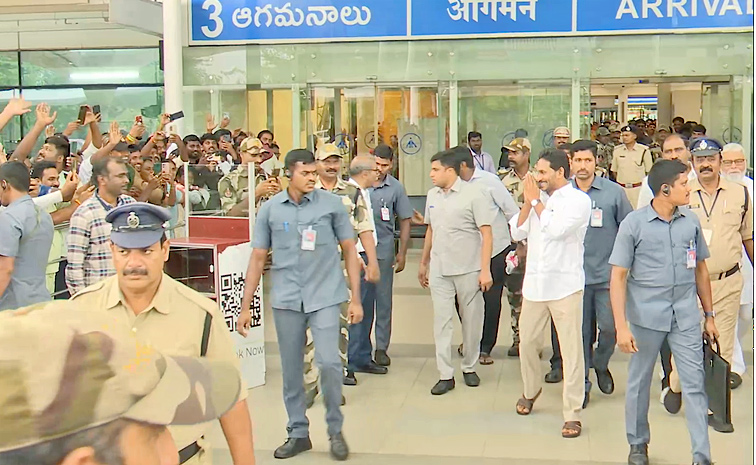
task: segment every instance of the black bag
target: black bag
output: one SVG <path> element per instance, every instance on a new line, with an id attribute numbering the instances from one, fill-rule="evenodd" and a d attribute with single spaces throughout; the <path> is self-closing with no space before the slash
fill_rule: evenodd
<path id="1" fill-rule="evenodd" d="M 709 410 L 713 412 L 713 420 L 722 425 L 731 425 L 731 408 L 730 365 L 721 355 L 718 341 L 710 341 L 705 338 L 704 346 L 705 390 L 708 397 Z M 712 347 L 716 343 L 716 351 Z"/>

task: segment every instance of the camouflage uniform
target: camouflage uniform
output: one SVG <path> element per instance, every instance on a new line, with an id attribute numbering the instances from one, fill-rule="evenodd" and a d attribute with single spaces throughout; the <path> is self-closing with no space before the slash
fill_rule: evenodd
<path id="1" fill-rule="evenodd" d="M 609 174 L 608 170 L 602 167 L 597 166 L 595 170 L 595 176 L 609 179 Z"/>
<path id="2" fill-rule="evenodd" d="M 606 170 L 608 170 L 611 165 L 613 154 L 614 149 L 614 145 L 610 143 L 605 145 L 597 142 L 597 149 L 598 161 L 597 166 Z"/>
<path id="3" fill-rule="evenodd" d="M 652 159 L 654 162 L 661 157 L 662 152 L 662 148 L 660 144 L 656 141 L 649 145 L 649 149 L 651 153 Z"/>
<path id="4" fill-rule="evenodd" d="M 519 321 L 522 305 L 522 284 L 524 276 L 520 268 L 513 270 L 508 281 L 507 292 L 507 296 L 511 312 L 511 326 L 513 333 L 513 346 L 518 346 L 520 341 L 519 334 Z M 524 185 L 523 181 L 512 168 L 506 172 L 502 179 L 502 182 L 510 193 L 520 209 L 524 203 Z M 535 173 L 534 169 L 530 167 L 529 171 L 532 175 Z"/>
<path id="5" fill-rule="evenodd" d="M 220 197 L 222 211 L 225 215 L 236 205 L 244 200 L 249 195 L 248 190 L 249 184 L 248 168 L 239 166 L 239 168 L 222 177 L 218 183 L 218 190 Z M 255 181 L 255 186 L 267 180 L 267 176 L 264 171 L 260 170 L 257 174 Z M 266 196 L 255 201 L 255 208 L 257 208 L 270 197 Z"/>
<path id="6" fill-rule="evenodd" d="M 355 240 L 362 232 L 372 232 L 374 228 L 365 200 L 357 187 L 339 178 L 335 186 L 330 192 L 341 197 L 343 203 L 349 215 L 355 231 Z M 314 341 L 308 327 L 304 357 L 304 375 L 306 399 L 308 399 L 308 403 L 317 396 L 318 390 L 319 371 L 314 361 Z M 341 305 L 340 331 L 341 335 L 339 346 L 341 359 L 346 374 L 348 341 L 348 323 L 347 316 L 348 302 Z M 315 185 L 315 189 L 325 189 L 319 178 Z"/>

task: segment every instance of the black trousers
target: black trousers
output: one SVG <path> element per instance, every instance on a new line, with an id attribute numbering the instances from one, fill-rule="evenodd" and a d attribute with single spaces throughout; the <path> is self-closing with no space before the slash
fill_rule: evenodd
<path id="1" fill-rule="evenodd" d="M 490 289 L 483 294 L 485 303 L 484 318 L 484 324 L 480 352 L 490 354 L 497 341 L 501 310 L 501 301 L 503 293 L 506 267 L 506 256 L 509 250 L 506 249 L 491 259 L 490 271 L 493 279 L 493 283 Z M 458 316 L 461 322 L 461 316 L 458 303 L 455 299 L 455 304 Z"/>
<path id="2" fill-rule="evenodd" d="M 62 260 L 64 261 L 59 262 L 59 267 L 55 277 L 55 291 L 56 295 L 55 299 L 69 299 L 70 297 L 65 280 L 65 272 L 67 265 L 67 260 Z"/>

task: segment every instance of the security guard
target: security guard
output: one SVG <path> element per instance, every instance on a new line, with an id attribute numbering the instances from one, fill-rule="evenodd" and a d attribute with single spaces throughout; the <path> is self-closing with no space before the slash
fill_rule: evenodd
<path id="1" fill-rule="evenodd" d="M 752 203 L 747 187 L 720 176 L 722 145 L 712 138 L 700 138 L 693 141 L 690 150 L 697 179 L 691 181 L 690 209 L 699 217 L 703 234 L 711 254 L 706 263 L 710 275 L 716 326 L 720 333 L 718 341 L 722 357 L 732 364 L 732 358 L 743 283 L 743 277 L 740 271 L 740 263 L 744 247 L 749 260 L 753 263 L 753 226 Z M 677 413 L 681 407 L 682 396 L 677 372 L 673 370 L 670 381 L 670 389 L 664 397 L 665 408 L 671 413 Z M 730 432 L 732 425 L 711 424 L 719 431 Z"/>
<path id="2" fill-rule="evenodd" d="M 502 182 L 512 196 L 518 207 L 522 208 L 524 201 L 524 180 L 527 173 L 535 174 L 534 170 L 530 165 L 531 144 L 527 138 L 517 138 L 505 147 L 509 152 L 509 169 L 503 177 Z M 513 269 L 507 281 L 507 295 L 511 313 L 511 326 L 513 333 L 513 344 L 508 350 L 508 356 L 515 357 L 519 355 L 519 320 L 522 304 L 522 285 L 524 277 L 524 267 L 518 267 Z"/>
<path id="3" fill-rule="evenodd" d="M 304 366 L 302 351 L 305 346 L 307 328 L 311 330 L 316 357 L 322 376 L 321 382 L 325 404 L 331 456 L 338 460 L 347 460 L 349 450 L 342 434 L 343 418 L 340 408 L 343 366 L 339 354 L 339 333 L 343 331 L 341 324 L 341 305 L 348 301 L 348 292 L 340 262 L 339 245 L 342 251 L 349 281 L 355 296 L 360 296 L 360 267 L 356 252 L 353 227 L 341 201 L 337 196 L 315 187 L 317 170 L 313 154 L 307 150 L 297 149 L 288 153 L 285 160 L 289 186 L 262 206 L 258 215 L 252 241 L 253 250 L 247 273 L 241 313 L 237 322 L 237 331 L 244 335 L 252 322 L 249 309 L 263 270 L 269 249 L 273 250 L 271 272 L 271 302 L 279 345 L 283 378 L 284 401 L 289 418 L 287 428 L 288 440 L 274 452 L 274 457 L 281 459 L 289 458 L 313 448 L 309 436 L 309 421 L 306 415 L 306 399 L 302 373 Z M 360 298 L 353 298 L 348 306 L 348 323 L 357 324 L 363 319 L 363 313 Z"/>
<path id="4" fill-rule="evenodd" d="M 571 143 L 571 134 L 569 128 L 561 126 L 554 129 L 553 136 L 553 147 L 558 149 L 561 145 Z"/>
<path id="5" fill-rule="evenodd" d="M 652 157 L 647 146 L 637 143 L 638 135 L 638 130 L 632 126 L 626 126 L 621 129 L 622 135 L 622 145 L 615 147 L 612 160 L 611 169 L 617 182 L 624 188 L 629 199 L 634 208 L 636 207 L 642 181 L 644 177 L 650 170 L 653 163 Z"/>
<path id="6" fill-rule="evenodd" d="M 184 357 L 166 356 L 139 341 L 129 329 L 120 325 L 106 312 L 99 308 L 77 309 L 73 302 L 58 300 L 0 314 L 0 346 L 2 350 L 3 375 L 0 379 L 0 464 L 39 464 L 43 463 L 76 464 L 114 463 L 129 464 L 175 464 L 179 452 L 165 425 L 192 425 L 215 420 L 235 405 L 242 387 L 236 367 L 231 363 Z"/>
<path id="7" fill-rule="evenodd" d="M 711 465 L 711 459 L 707 420 L 708 402 L 704 386 L 704 371 L 701 322 L 702 316 L 697 304 L 696 295 L 700 299 L 704 312 L 706 333 L 712 340 L 717 337 L 709 275 L 705 260 L 710 256 L 701 225 L 696 215 L 686 208 L 690 198 L 685 166 L 678 161 L 659 160 L 649 172 L 649 184 L 655 196 L 650 205 L 630 213 L 621 223 L 609 262 L 612 266 L 610 281 L 610 297 L 615 322 L 618 346 L 623 352 L 632 354 L 629 365 L 625 412 L 627 436 L 630 447 L 628 465 L 648 465 L 648 446 L 650 439 L 648 416 L 650 389 L 656 359 L 663 342 L 667 340 L 676 359 L 686 399 L 686 417 L 692 444 L 694 464 Z"/>
<path id="8" fill-rule="evenodd" d="M 340 197 L 354 228 L 355 238 L 359 240 L 365 250 L 368 261 L 366 271 L 366 278 L 369 282 L 376 283 L 380 281 L 380 273 L 377 259 L 376 244 L 373 234 L 375 227 L 373 216 L 367 204 L 358 187 L 345 181 L 340 177 L 343 154 L 335 144 L 329 143 L 323 145 L 317 150 L 316 156 L 318 171 L 318 178 L 314 188 L 325 190 Z M 307 402 L 310 406 L 318 392 L 318 374 L 317 367 L 313 364 L 314 348 L 312 336 L 308 334 L 308 342 L 305 354 L 305 379 L 307 394 Z M 342 359 L 345 367 L 347 366 L 348 332 L 346 313 L 346 306 L 342 306 L 342 338 L 340 346 Z M 345 368 L 344 385 L 356 385 L 357 381 L 354 373 Z"/>
<path id="9" fill-rule="evenodd" d="M 261 150 L 263 146 L 259 139 L 248 137 L 240 145 L 241 165 L 220 179 L 218 183 L 218 190 L 220 197 L 222 210 L 227 216 L 246 217 L 249 213 L 248 187 L 249 183 L 248 163 L 255 163 L 256 176 L 255 181 L 255 200 L 256 209 L 263 202 L 281 190 L 277 179 L 270 178 L 260 165 L 262 161 Z"/>
<path id="10" fill-rule="evenodd" d="M 172 217 L 167 209 L 149 204 L 138 202 L 113 208 L 106 217 L 106 221 L 112 224 L 111 247 L 116 274 L 75 294 L 72 298 L 78 308 L 101 309 L 111 315 L 137 335 L 138 339 L 169 355 L 207 358 L 232 363 L 238 369 L 238 361 L 230 334 L 217 304 L 163 273 L 164 263 L 168 260 L 170 247 L 165 235 L 164 224 Z M 247 390 L 242 388 L 238 401 L 231 410 L 220 418 L 221 425 L 228 441 L 234 464 L 254 464 L 254 455 L 251 422 L 246 400 Z M 209 429 L 209 424 L 170 428 L 180 453 L 181 464 L 211 464 L 212 453 L 204 436 Z"/>
<path id="11" fill-rule="evenodd" d="M 598 158 L 597 162 L 597 166 L 602 168 L 608 172 L 613 158 L 614 145 L 611 139 L 611 133 L 608 128 L 601 126 L 596 130 L 597 154 Z"/>

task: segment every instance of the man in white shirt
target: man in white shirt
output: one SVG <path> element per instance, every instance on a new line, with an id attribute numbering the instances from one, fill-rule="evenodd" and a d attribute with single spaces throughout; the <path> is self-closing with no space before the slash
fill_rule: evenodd
<path id="1" fill-rule="evenodd" d="M 662 146 L 661 158 L 669 160 L 679 160 L 688 167 L 688 180 L 691 181 L 696 178 L 695 172 L 690 164 L 690 154 L 685 141 L 679 134 L 672 134 L 663 141 Z M 648 184 L 648 175 L 642 181 L 638 198 L 637 204 L 635 208 L 639 209 L 649 205 L 654 196 Z"/>
<path id="2" fill-rule="evenodd" d="M 461 158 L 460 177 L 466 182 L 477 185 L 490 195 L 490 205 L 495 214 L 492 224 L 493 243 L 491 263 L 491 273 L 493 280 L 493 286 L 483 295 L 485 304 L 483 333 L 480 346 L 479 362 L 483 365 L 493 364 L 493 360 L 490 354 L 496 343 L 501 310 L 501 303 L 505 277 L 506 263 L 505 249 L 511 245 L 511 240 L 508 228 L 508 221 L 519 213 L 519 209 L 508 190 L 495 174 L 476 168 L 471 152 L 464 147 L 455 147 L 454 152 Z"/>
<path id="3" fill-rule="evenodd" d="M 526 415 L 532 413 L 533 403 L 540 394 L 543 374 L 538 352 L 553 320 L 560 343 L 563 360 L 564 385 L 563 390 L 563 414 L 565 423 L 562 428 L 562 436 L 566 438 L 579 437 L 582 429 L 580 418 L 584 396 L 584 362 L 582 338 L 582 302 L 585 279 L 583 264 L 584 254 L 584 241 L 591 214 L 591 201 L 588 195 L 571 186 L 569 162 L 563 151 L 556 149 L 545 149 L 535 166 L 535 175 L 528 174 L 524 181 L 524 203 L 519 215 L 510 221 L 513 240 L 528 240 L 528 252 L 523 288 L 523 302 L 520 320 L 520 350 L 521 370 L 524 386 L 523 397 L 516 403 L 517 414 Z"/>
<path id="4" fill-rule="evenodd" d="M 743 289 L 741 295 L 739 318 L 736 323 L 736 336 L 734 340 L 734 347 L 732 361 L 732 370 L 730 384 L 732 389 L 739 387 L 742 382 L 742 377 L 746 370 L 741 341 L 753 326 L 753 300 L 754 294 L 753 267 L 743 248 L 743 257 L 740 263 L 743 280 Z M 729 180 L 743 184 L 747 187 L 750 196 L 753 200 L 753 192 L 754 180 L 746 176 L 747 163 L 743 147 L 736 143 L 725 144 L 722 153 L 722 175 Z"/>

